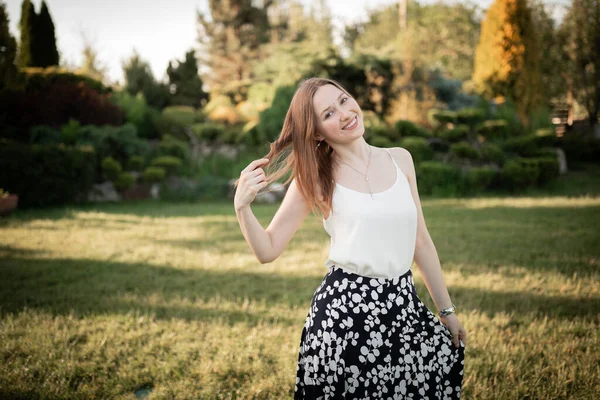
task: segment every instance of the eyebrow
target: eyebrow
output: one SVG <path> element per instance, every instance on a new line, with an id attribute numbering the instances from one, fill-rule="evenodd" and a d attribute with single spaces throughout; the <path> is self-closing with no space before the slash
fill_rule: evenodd
<path id="1" fill-rule="evenodd" d="M 331 108 L 331 105 L 329 106 L 322 111 L 321 112 L 319 115 L 320 116 L 322 116 L 323 113 Z M 338 96 L 336 100 L 338 99 L 344 95 L 346 94 L 343 92 L 341 92 L 339 96 Z"/>

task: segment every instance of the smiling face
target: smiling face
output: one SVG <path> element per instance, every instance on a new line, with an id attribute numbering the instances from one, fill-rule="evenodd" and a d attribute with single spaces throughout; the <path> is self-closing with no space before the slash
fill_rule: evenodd
<path id="1" fill-rule="evenodd" d="M 332 84 L 327 84 L 318 88 L 313 97 L 313 106 L 316 117 L 317 125 L 317 139 L 321 140 L 325 139 L 329 144 L 342 143 L 348 143 L 362 136 L 365 131 L 362 118 L 362 113 L 358 104 L 353 98 Z"/>

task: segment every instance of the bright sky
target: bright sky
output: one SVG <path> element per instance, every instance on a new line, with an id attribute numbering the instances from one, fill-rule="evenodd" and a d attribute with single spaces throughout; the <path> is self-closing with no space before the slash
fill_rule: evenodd
<path id="1" fill-rule="evenodd" d="M 183 59 L 185 52 L 196 45 L 196 10 L 204 11 L 208 10 L 208 0 L 179 0 L 171 2 L 154 0 L 106 0 L 102 1 L 82 0 L 45 0 L 55 25 L 58 49 L 61 55 L 61 62 L 71 66 L 80 66 L 83 45 L 82 32 L 90 39 L 98 53 L 99 61 L 107 67 L 110 81 L 123 81 L 121 61 L 130 57 L 135 48 L 144 60 L 149 62 L 155 76 L 163 80 L 169 60 Z M 340 30 L 344 23 L 366 19 L 366 10 L 397 2 L 397 0 L 327 0 L 336 29 Z M 4 0 L 7 5 L 12 35 L 19 39 L 18 23 L 22 0 Z M 486 9 L 493 0 L 478 0 L 479 6 Z M 42 0 L 32 0 L 38 13 Z M 435 2 L 432 0 L 420 0 L 421 4 Z M 302 0 L 306 4 L 310 4 L 312 0 Z"/>

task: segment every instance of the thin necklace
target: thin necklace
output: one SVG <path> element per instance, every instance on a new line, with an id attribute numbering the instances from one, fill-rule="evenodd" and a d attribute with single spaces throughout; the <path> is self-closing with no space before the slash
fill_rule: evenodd
<path id="1" fill-rule="evenodd" d="M 348 164 L 340 160 L 340 162 L 346 165 L 347 165 L 357 172 L 362 176 L 363 176 L 366 182 L 369 193 L 371 197 L 371 199 L 374 199 L 373 193 L 371 191 L 368 176 L 367 176 L 370 163 L 371 155 L 371 146 L 369 146 L 369 154 L 368 161 L 365 173 L 364 174 L 357 170 L 355 168 Z"/>

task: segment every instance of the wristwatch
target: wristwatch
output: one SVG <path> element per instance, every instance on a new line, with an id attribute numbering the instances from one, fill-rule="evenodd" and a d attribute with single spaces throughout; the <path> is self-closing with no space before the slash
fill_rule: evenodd
<path id="1" fill-rule="evenodd" d="M 441 310 L 440 309 L 439 315 L 442 317 L 444 317 L 453 313 L 456 312 L 457 308 L 453 303 L 452 306 L 448 308 Z"/>

